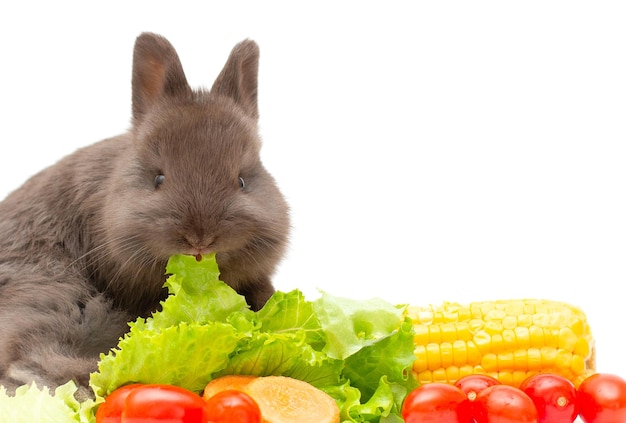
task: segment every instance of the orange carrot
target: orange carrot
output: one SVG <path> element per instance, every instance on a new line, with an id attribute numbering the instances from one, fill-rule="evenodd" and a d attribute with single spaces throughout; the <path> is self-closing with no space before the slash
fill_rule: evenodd
<path id="1" fill-rule="evenodd" d="M 225 390 L 232 389 L 243 391 L 252 397 L 259 406 L 264 423 L 340 423 L 339 409 L 335 401 L 326 393 L 306 382 L 293 378 L 281 376 L 269 376 L 261 377 L 237 375 L 228 375 L 213 380 L 207 384 L 203 394 L 205 401 L 217 393 Z"/>
<path id="2" fill-rule="evenodd" d="M 203 393 L 203 397 L 205 401 L 214 395 L 222 391 L 233 389 L 245 392 L 245 388 L 250 382 L 256 378 L 255 376 L 241 375 L 229 375 L 217 378 L 210 381 L 205 388 Z"/>
<path id="3" fill-rule="evenodd" d="M 284 376 L 268 376 L 258 378 L 250 382 L 246 388 L 246 392 L 258 403 L 264 422 L 269 423 L 340 423 L 339 409 L 336 403 L 329 395 L 306 382 Z"/>

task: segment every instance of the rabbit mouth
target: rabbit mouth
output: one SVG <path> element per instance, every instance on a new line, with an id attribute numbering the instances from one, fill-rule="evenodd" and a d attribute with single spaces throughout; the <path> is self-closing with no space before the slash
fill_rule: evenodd
<path id="1" fill-rule="evenodd" d="M 197 257 L 211 254 L 226 253 L 237 249 L 238 245 L 231 239 L 227 237 L 220 237 L 217 235 L 200 237 L 193 235 L 184 235 L 179 242 L 179 254 L 191 255 Z"/>
<path id="2" fill-rule="evenodd" d="M 184 254 L 200 257 L 206 255 L 216 252 L 215 239 L 212 238 L 199 240 L 194 238 L 185 237 L 182 244 L 185 245 L 182 252 Z"/>

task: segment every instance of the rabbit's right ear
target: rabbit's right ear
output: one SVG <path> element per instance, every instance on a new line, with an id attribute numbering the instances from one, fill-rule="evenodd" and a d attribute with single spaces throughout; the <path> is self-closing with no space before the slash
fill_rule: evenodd
<path id="1" fill-rule="evenodd" d="M 133 119 L 136 124 L 142 117 L 148 110 L 163 97 L 169 97 L 186 96 L 192 93 L 187 81 L 179 57 L 170 42 L 158 35 L 150 33 L 143 33 L 136 40 L 134 49 L 132 81 L 132 109 Z"/>

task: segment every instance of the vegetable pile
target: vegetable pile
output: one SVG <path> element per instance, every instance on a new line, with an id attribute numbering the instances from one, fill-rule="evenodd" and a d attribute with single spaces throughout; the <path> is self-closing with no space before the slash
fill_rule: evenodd
<path id="1" fill-rule="evenodd" d="M 224 375 L 286 376 L 307 382 L 330 395 L 339 405 L 341 422 L 374 422 L 389 423 L 402 422 L 401 408 L 404 397 L 418 385 L 411 370 L 415 358 L 412 323 L 403 316 L 405 307 L 392 305 L 382 300 L 357 301 L 334 297 L 324 292 L 316 301 L 307 301 L 299 290 L 275 293 L 260 312 L 251 311 L 244 298 L 219 279 L 219 272 L 214 255 L 204 257 L 199 262 L 193 256 L 173 256 L 167 265 L 169 297 L 163 302 L 161 311 L 146 319 L 140 318 L 130 324 L 130 330 L 110 352 L 101 356 L 97 371 L 91 375 L 90 383 L 97 400 L 79 404 L 71 397 L 76 388 L 71 382 L 58 389 L 53 397 L 48 391 L 33 387 L 20 391 L 14 399 L 0 390 L 0 421 L 94 422 L 94 412 L 105 397 L 121 386 L 133 383 L 174 385 L 199 394 L 209 381 Z M 20 418 L 3 418 L 10 408 Z M 34 409 L 40 409 L 37 416 L 31 418 Z"/>
<path id="2" fill-rule="evenodd" d="M 215 423 L 220 422 L 277 423 L 295 420 L 288 409 L 304 410 L 313 403 L 319 405 L 307 415 L 317 422 L 328 415 L 329 421 L 387 423 L 434 421 L 442 423 L 566 423 L 579 417 L 586 423 L 613 423 L 626 420 L 626 380 L 614 375 L 594 373 L 575 388 L 571 381 L 557 374 L 541 372 L 524 381 L 519 388 L 502 383 L 484 374 L 473 374 L 450 383 L 432 382 L 418 386 L 413 370 L 415 359 L 415 327 L 404 306 L 396 306 L 379 299 L 359 301 L 335 297 L 324 292 L 316 301 L 307 301 L 299 290 L 275 293 L 260 312 L 252 311 L 242 296 L 220 280 L 215 255 L 199 259 L 189 256 L 174 256 L 168 262 L 166 286 L 170 294 L 159 311 L 147 319 L 141 318 L 129 324 L 129 330 L 113 349 L 100 357 L 97 371 L 91 375 L 90 384 L 96 398 L 81 403 L 74 398 L 77 388 L 71 381 L 53 391 L 33 385 L 20 387 L 12 397 L 0 386 L 0 422 L 105 423 L 163 421 Z"/>

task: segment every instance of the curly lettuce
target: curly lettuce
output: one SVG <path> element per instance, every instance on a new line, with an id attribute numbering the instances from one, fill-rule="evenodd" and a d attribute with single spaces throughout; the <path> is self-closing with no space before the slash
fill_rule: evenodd
<path id="1" fill-rule="evenodd" d="M 98 371 L 91 375 L 91 385 L 99 399 L 121 386 L 132 382 L 174 384 L 198 392 L 212 379 L 226 374 L 283 375 L 306 381 L 330 394 L 340 406 L 342 422 L 401 422 L 400 408 L 405 395 L 418 384 L 410 371 L 414 360 L 412 325 L 402 317 L 404 308 L 378 299 L 358 301 L 335 297 L 325 292 L 316 301 L 307 301 L 299 290 L 275 293 L 259 312 L 251 312 L 244 298 L 220 280 L 215 255 L 210 255 L 199 261 L 190 256 L 174 256 L 167 265 L 169 297 L 162 303 L 162 309 L 146 319 L 138 319 L 130 325 L 130 330 L 110 352 L 101 356 Z"/>
<path id="2" fill-rule="evenodd" d="M 95 419 L 92 411 L 93 401 L 79 403 L 74 395 L 77 390 L 76 384 L 69 382 L 50 392 L 48 387 L 39 388 L 35 384 L 20 386 L 13 395 L 8 395 L 4 387 L 0 385 L 0 422 L 27 423 L 93 423 Z"/>

